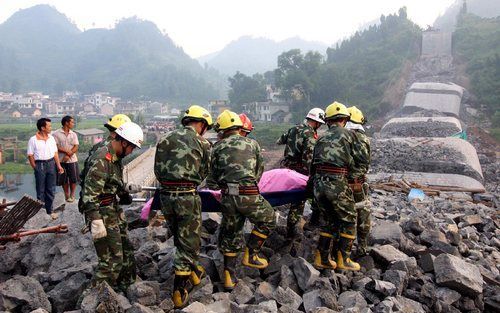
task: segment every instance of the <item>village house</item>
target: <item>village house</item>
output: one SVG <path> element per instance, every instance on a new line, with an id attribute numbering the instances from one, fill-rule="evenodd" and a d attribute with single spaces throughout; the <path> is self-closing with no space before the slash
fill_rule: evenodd
<path id="1" fill-rule="evenodd" d="M 253 121 L 284 123 L 291 121 L 292 116 L 290 112 L 290 104 L 286 102 L 274 102 L 268 101 L 266 102 L 255 102 L 247 103 L 243 105 L 244 112 L 248 114 Z"/>
<path id="2" fill-rule="evenodd" d="M 76 132 L 79 137 L 79 141 L 85 143 L 92 144 L 92 145 L 97 143 L 103 140 L 105 132 L 103 130 L 95 128 L 92 128 L 88 129 L 79 129 L 74 131 Z"/>
<path id="3" fill-rule="evenodd" d="M 215 118 L 221 113 L 225 110 L 230 110 L 230 108 L 227 100 L 210 100 L 207 108 L 210 114 Z"/>

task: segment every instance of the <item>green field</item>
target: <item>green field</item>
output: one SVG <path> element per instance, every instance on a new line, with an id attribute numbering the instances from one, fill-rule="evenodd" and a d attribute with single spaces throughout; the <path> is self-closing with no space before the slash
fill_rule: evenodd
<path id="1" fill-rule="evenodd" d="M 37 131 L 36 126 L 36 121 L 30 121 L 32 122 L 16 123 L 6 123 L 4 122 L 0 123 L 0 138 L 15 136 L 17 136 L 19 141 L 28 141 L 31 136 Z M 104 129 L 103 126 L 103 120 L 97 119 L 86 119 L 75 124 L 75 129 L 98 128 Z M 61 126 L 59 117 L 56 119 L 52 119 L 52 126 L 53 130 L 59 129 Z"/>
<path id="2" fill-rule="evenodd" d="M 34 171 L 33 170 L 29 164 L 23 163 L 15 163 L 9 162 L 5 164 L 0 164 L 0 173 L 3 174 L 22 174 L 31 173 Z"/>

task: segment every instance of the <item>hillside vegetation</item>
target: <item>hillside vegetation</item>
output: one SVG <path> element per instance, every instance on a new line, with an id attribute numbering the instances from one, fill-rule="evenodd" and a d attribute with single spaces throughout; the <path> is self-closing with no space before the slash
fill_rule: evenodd
<path id="1" fill-rule="evenodd" d="M 456 30 L 454 34 L 454 43 L 455 55 L 461 62 L 465 62 L 468 65 L 466 70 L 471 80 L 471 90 L 476 96 L 479 102 L 486 105 L 491 112 L 499 114 L 500 102 L 500 17 L 492 18 L 481 18 L 472 14 L 466 14 L 459 17 Z"/>
<path id="2" fill-rule="evenodd" d="M 27 9 L 18 11 L 0 26 L 0 91 L 21 92 L 36 90 L 51 93 L 75 89 L 85 93 L 100 91 L 107 91 L 124 98 L 144 98 L 177 102 L 184 101 L 205 101 L 209 99 L 219 97 L 225 82 L 214 72 L 203 69 L 196 60 L 192 59 L 167 36 L 160 31 L 152 22 L 131 18 L 122 20 L 112 29 L 93 29 L 82 32 L 65 16 L 52 7 L 45 5 L 40 5 Z"/>
<path id="3" fill-rule="evenodd" d="M 320 53 L 311 51 L 304 54 L 298 49 L 290 50 L 281 54 L 277 61 L 278 66 L 276 70 L 251 77 L 239 73 L 231 79 L 230 101 L 237 107 L 244 101 L 261 101 L 265 83 L 272 82 L 282 90 L 282 97 L 293 102 L 294 106 L 295 121 L 299 121 L 310 108 L 317 106 L 323 108 L 335 100 L 350 105 L 356 105 L 366 111 L 367 115 L 381 115 L 389 108 L 389 104 L 382 102 L 384 92 L 391 81 L 399 76 L 404 63 L 408 60 L 414 60 L 418 57 L 421 38 L 421 31 L 419 27 L 407 18 L 406 8 L 401 8 L 398 13 L 380 17 L 380 25 L 374 25 L 344 41 L 333 48 L 328 48 L 326 60 Z M 238 90 L 250 90 L 244 86 L 252 86 L 253 94 L 245 93 L 245 97 L 239 97 Z"/>

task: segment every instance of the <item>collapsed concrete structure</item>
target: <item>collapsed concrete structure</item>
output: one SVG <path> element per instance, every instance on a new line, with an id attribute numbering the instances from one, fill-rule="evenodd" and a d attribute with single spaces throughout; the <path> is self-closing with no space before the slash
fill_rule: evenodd
<path id="1" fill-rule="evenodd" d="M 426 110 L 436 110 L 450 116 L 460 117 L 461 107 L 461 100 L 465 89 L 458 85 L 451 83 L 420 82 L 412 84 L 405 98 L 403 106 L 403 113 L 409 113 L 423 109 Z"/>
<path id="2" fill-rule="evenodd" d="M 393 118 L 384 125 L 381 131 L 381 136 L 384 138 L 399 137 L 448 137 L 456 134 L 462 131 L 461 121 L 454 117 L 434 116 L 432 117 L 409 117 Z"/>

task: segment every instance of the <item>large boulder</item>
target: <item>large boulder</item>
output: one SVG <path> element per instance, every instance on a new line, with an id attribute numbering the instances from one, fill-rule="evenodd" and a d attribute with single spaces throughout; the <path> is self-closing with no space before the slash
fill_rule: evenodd
<path id="1" fill-rule="evenodd" d="M 370 241 L 372 245 L 378 244 L 382 245 L 389 244 L 399 247 L 400 244 L 403 239 L 403 233 L 401 227 L 398 223 L 389 221 L 381 221 L 375 225 L 372 229 L 370 233 Z"/>
<path id="2" fill-rule="evenodd" d="M 434 261 L 434 266 L 436 281 L 437 284 L 441 286 L 448 287 L 461 293 L 475 296 L 483 292 L 483 279 L 478 267 L 463 260 L 455 256 L 447 254 L 440 254 Z"/>
<path id="3" fill-rule="evenodd" d="M 297 282 L 301 290 L 304 292 L 311 286 L 312 286 L 319 277 L 320 273 L 308 262 L 304 258 L 299 258 L 294 261 L 293 266 L 293 271 L 297 279 Z"/>
<path id="4" fill-rule="evenodd" d="M 83 273 L 77 273 L 62 281 L 58 284 L 49 292 L 48 291 L 48 296 L 53 306 L 54 312 L 64 312 L 70 310 L 74 308 L 77 302 L 79 297 L 85 288 L 89 280 Z"/>
<path id="5" fill-rule="evenodd" d="M 42 287 L 38 281 L 31 277 L 27 277 L 17 275 L 12 278 L 0 284 L 0 311 L 15 312 L 30 312 L 36 309 L 41 308 L 49 312 L 52 312 L 52 307 Z"/>

